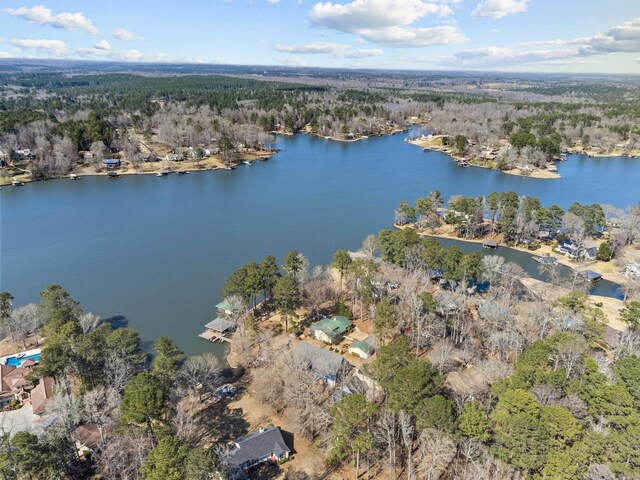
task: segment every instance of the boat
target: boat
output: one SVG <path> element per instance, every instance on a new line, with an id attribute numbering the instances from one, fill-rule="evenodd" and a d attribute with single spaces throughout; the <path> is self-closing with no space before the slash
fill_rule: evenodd
<path id="1" fill-rule="evenodd" d="M 428 152 L 432 150 L 431 147 L 424 147 L 423 150 L 423 152 Z"/>
<path id="2" fill-rule="evenodd" d="M 225 170 L 230 171 L 235 169 L 235 167 L 231 166 L 227 166 L 226 165 Z"/>
<path id="3" fill-rule="evenodd" d="M 160 172 L 157 172 L 156 175 L 157 177 L 161 177 L 169 175 L 168 174 L 168 172 L 164 171 Z"/>
<path id="4" fill-rule="evenodd" d="M 178 170 L 174 172 L 178 175 L 180 175 L 189 174 L 190 172 L 186 170 Z"/>
<path id="5" fill-rule="evenodd" d="M 72 173 L 69 175 L 69 179 L 72 180 L 80 180 L 82 177 L 76 174 Z"/>
<path id="6" fill-rule="evenodd" d="M 542 257 L 538 256 L 532 256 L 533 260 L 542 265 L 547 264 L 556 264 L 558 261 L 557 257 L 549 256 Z"/>
<path id="7" fill-rule="evenodd" d="M 15 187 L 19 186 L 23 186 L 25 185 L 24 182 L 20 181 L 14 177 L 11 182 L 11 185 Z"/>
<path id="8" fill-rule="evenodd" d="M 119 178 L 120 176 L 118 173 L 114 172 L 108 172 L 107 175 L 108 178 L 112 179 Z"/>
<path id="9" fill-rule="evenodd" d="M 249 166 L 251 166 L 254 164 L 250 161 L 244 160 L 246 161 L 242 161 L 242 164 Z"/>

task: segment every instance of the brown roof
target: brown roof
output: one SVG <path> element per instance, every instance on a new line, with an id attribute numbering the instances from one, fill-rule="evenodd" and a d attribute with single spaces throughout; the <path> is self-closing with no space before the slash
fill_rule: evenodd
<path id="1" fill-rule="evenodd" d="M 30 384 L 24 377 L 33 371 L 28 367 L 16 367 L 8 365 L 0 365 L 0 393 L 11 392 L 15 389 L 23 387 Z"/>
<path id="2" fill-rule="evenodd" d="M 96 424 L 84 424 L 77 427 L 74 433 L 75 438 L 77 442 L 89 448 L 94 448 L 100 444 L 101 439 L 100 432 Z"/>
<path id="3" fill-rule="evenodd" d="M 604 337 L 605 341 L 611 350 L 618 346 L 620 340 L 620 336 L 621 332 L 608 326 L 607 326 L 605 330 Z"/>
<path id="4" fill-rule="evenodd" d="M 54 379 L 51 377 L 43 377 L 31 393 L 31 402 L 33 409 L 33 415 L 39 415 L 44 413 L 47 400 L 51 398 L 53 394 Z"/>

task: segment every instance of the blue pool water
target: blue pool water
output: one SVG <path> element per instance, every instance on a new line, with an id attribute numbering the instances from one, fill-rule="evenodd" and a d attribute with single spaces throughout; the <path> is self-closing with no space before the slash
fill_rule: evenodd
<path id="1" fill-rule="evenodd" d="M 6 365 L 14 366 L 17 367 L 21 365 L 24 361 L 31 359 L 35 362 L 37 363 L 39 359 L 40 355 L 39 352 L 38 354 L 28 355 L 29 356 L 19 357 L 19 358 L 16 356 L 8 357 L 6 361 Z"/>

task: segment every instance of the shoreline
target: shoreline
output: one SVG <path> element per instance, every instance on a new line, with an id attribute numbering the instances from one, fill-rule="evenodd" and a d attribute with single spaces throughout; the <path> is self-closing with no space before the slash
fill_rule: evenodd
<path id="1" fill-rule="evenodd" d="M 611 261 L 607 262 L 598 261 L 579 263 L 574 262 L 567 257 L 559 253 L 553 251 L 553 247 L 542 243 L 537 249 L 533 250 L 520 246 L 508 246 L 499 244 L 499 246 L 535 256 L 542 257 L 549 255 L 553 256 L 558 259 L 558 263 L 577 271 L 582 271 L 591 270 L 601 274 L 604 279 L 619 285 L 623 285 L 628 279 L 621 274 L 614 271 L 613 263 Z M 440 232 L 434 233 L 428 233 L 417 229 L 417 233 L 421 236 L 425 236 L 478 244 L 482 244 L 487 238 L 464 239 L 457 236 L 453 233 Z M 408 228 L 413 228 L 413 224 L 403 225 L 394 225 L 394 227 L 399 229 Z M 625 255 L 631 251 L 627 248 L 625 251 Z"/>
<path id="2" fill-rule="evenodd" d="M 25 184 L 30 183 L 56 180 L 69 179 L 71 174 L 75 174 L 79 177 L 101 176 L 106 177 L 109 173 L 114 172 L 119 176 L 138 175 L 156 175 L 160 173 L 172 174 L 178 172 L 201 172 L 222 170 L 226 170 L 226 165 L 216 156 L 209 157 L 198 162 L 191 160 L 185 160 L 181 162 L 170 162 L 170 165 L 164 167 L 166 160 L 161 160 L 157 162 L 142 164 L 144 166 L 149 165 L 156 168 L 145 169 L 141 168 L 138 170 L 132 169 L 131 164 L 125 164 L 125 169 L 119 169 L 95 171 L 95 168 L 91 166 L 84 166 L 73 170 L 63 176 L 55 177 L 42 180 L 36 180 L 19 175 L 12 176 L 0 175 L 0 186 L 11 186 L 11 178 L 17 178 Z M 276 150 L 259 153 L 244 153 L 240 154 L 238 159 L 228 165 L 234 168 L 241 166 L 243 161 L 266 161 L 279 152 Z"/>
<path id="3" fill-rule="evenodd" d="M 528 178 L 543 179 L 557 179 L 561 178 L 560 174 L 544 169 L 539 169 L 529 172 L 523 171 L 517 167 L 509 170 L 501 170 L 493 166 L 489 165 L 489 159 L 484 165 L 480 164 L 474 163 L 474 159 L 469 160 L 464 167 L 472 167 L 488 169 L 511 175 Z M 441 139 L 447 135 L 437 135 L 427 139 L 418 138 L 406 142 L 424 149 L 428 149 L 425 153 L 432 151 L 436 151 L 444 154 L 448 156 L 453 160 L 457 162 L 464 161 L 465 158 L 450 151 L 449 147 L 443 145 Z"/>

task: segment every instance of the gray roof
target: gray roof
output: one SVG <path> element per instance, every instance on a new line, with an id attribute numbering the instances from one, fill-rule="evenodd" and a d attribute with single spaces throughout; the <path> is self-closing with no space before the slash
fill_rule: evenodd
<path id="1" fill-rule="evenodd" d="M 295 353 L 296 360 L 305 365 L 305 364 L 318 375 L 325 376 L 331 376 L 338 377 L 342 373 L 349 371 L 351 367 L 345 359 L 340 355 L 318 347 L 304 342 L 300 342 Z"/>
<path id="2" fill-rule="evenodd" d="M 224 332 L 229 331 L 235 329 L 236 324 L 230 321 L 218 317 L 213 320 L 205 325 L 206 328 L 220 332 Z"/>
<path id="3" fill-rule="evenodd" d="M 235 442 L 236 448 L 230 452 L 229 461 L 229 465 L 233 467 L 240 467 L 248 462 L 257 461 L 274 454 L 279 457 L 286 453 L 292 452 L 286 444 L 279 428 L 274 426 L 268 426 L 239 438 Z"/>

